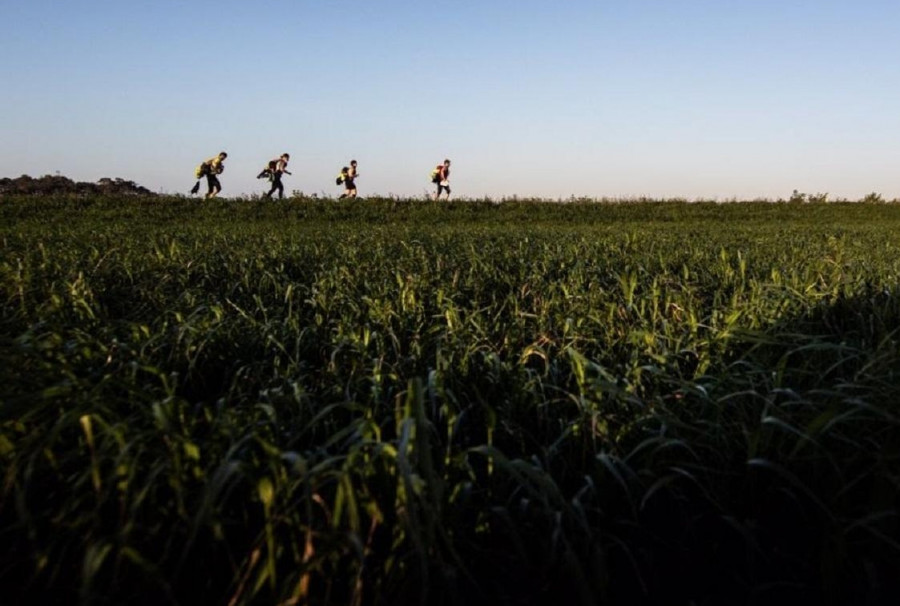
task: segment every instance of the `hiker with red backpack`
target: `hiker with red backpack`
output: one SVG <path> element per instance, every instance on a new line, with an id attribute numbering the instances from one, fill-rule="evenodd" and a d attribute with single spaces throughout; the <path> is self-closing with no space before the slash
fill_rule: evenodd
<path id="1" fill-rule="evenodd" d="M 281 180 L 282 174 L 286 174 L 290 175 L 293 174 L 286 169 L 290 158 L 289 153 L 284 153 L 278 158 L 269 161 L 265 168 L 257 175 L 257 179 L 267 178 L 271 181 L 272 185 L 268 193 L 263 196 L 269 199 L 276 190 L 279 192 L 279 199 L 283 199 L 284 195 L 284 187 Z"/>
<path id="2" fill-rule="evenodd" d="M 450 167 L 451 163 L 449 159 L 445 159 L 443 163 L 436 166 L 431 173 L 431 181 L 438 187 L 433 199 L 438 200 L 445 189 L 447 195 L 446 199 L 449 201 L 451 193 L 449 182 Z"/>

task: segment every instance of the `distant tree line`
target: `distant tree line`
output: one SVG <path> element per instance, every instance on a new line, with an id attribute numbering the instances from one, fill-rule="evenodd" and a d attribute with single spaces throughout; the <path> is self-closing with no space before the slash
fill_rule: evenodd
<path id="1" fill-rule="evenodd" d="M 33 178 L 27 175 L 23 175 L 17 178 L 0 178 L 0 194 L 41 195 L 69 194 L 82 195 L 108 194 L 154 196 L 154 192 L 129 180 L 118 178 L 101 178 L 97 183 L 77 182 L 63 176 L 46 175 L 38 178 Z"/>

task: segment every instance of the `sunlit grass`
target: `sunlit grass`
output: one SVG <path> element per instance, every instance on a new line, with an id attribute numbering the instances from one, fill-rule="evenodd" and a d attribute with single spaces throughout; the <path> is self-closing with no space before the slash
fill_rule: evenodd
<path id="1" fill-rule="evenodd" d="M 14 600 L 38 602 L 73 595 L 85 603 L 122 602 L 299 603 L 752 603 L 787 599 L 826 603 L 882 603 L 895 592 L 900 561 L 899 302 L 900 207 L 890 205 L 434 203 L 410 200 L 264 202 L 114 199 L 9 199 L 0 200 L 0 455 L 5 469 L 0 497 L 0 573 Z"/>

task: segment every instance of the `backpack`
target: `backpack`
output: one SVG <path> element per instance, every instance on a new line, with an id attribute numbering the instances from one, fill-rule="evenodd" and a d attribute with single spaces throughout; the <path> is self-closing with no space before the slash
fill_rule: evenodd
<path id="1" fill-rule="evenodd" d="M 443 169 L 443 165 L 439 165 L 431 171 L 430 176 L 430 182 L 437 183 L 440 177 L 441 171 Z"/>
<path id="2" fill-rule="evenodd" d="M 195 168 L 194 175 L 195 173 L 195 178 L 200 179 L 204 176 L 209 172 L 209 166 L 204 162 L 199 165 Z"/>
<path id="3" fill-rule="evenodd" d="M 336 185 L 340 185 L 342 184 L 344 179 L 344 175 L 343 174 L 339 174 L 336 178 L 336 182 L 335 180 Z"/>

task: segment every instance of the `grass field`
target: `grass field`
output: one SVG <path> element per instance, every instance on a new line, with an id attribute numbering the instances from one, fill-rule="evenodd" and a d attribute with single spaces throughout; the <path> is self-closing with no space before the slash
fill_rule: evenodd
<path id="1" fill-rule="evenodd" d="M 891 204 L 535 203 L 292 200 L 281 202 L 121 198 L 0 198 L 0 530 L 2 603 L 311 604 L 883 604 L 898 596 L 900 557 L 900 206 Z"/>

